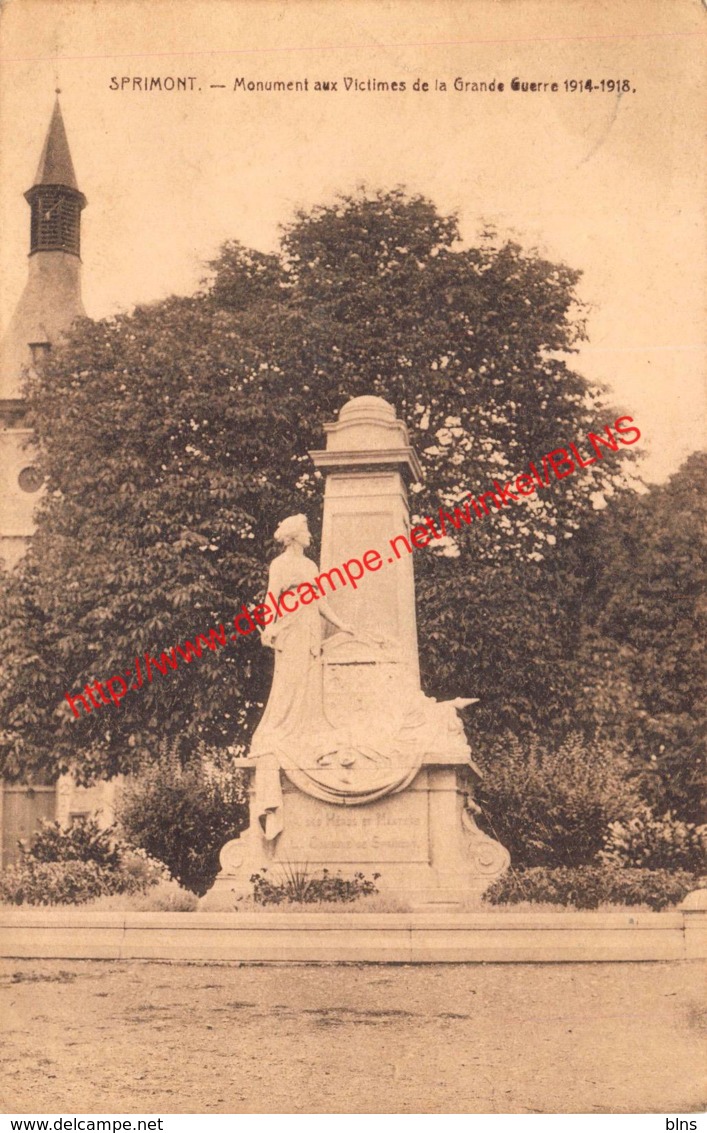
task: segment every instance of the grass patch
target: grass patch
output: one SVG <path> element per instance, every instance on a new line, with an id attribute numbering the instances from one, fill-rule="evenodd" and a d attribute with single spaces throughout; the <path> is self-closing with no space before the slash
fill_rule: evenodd
<path id="1" fill-rule="evenodd" d="M 198 906 L 198 897 L 192 892 L 183 888 L 175 881 L 163 881 L 144 893 L 132 894 L 112 894 L 99 897 L 81 907 L 93 911 L 170 912 L 195 912 Z"/>

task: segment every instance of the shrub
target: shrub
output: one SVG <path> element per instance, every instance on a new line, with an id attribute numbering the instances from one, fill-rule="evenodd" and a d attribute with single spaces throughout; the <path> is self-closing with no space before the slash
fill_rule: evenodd
<path id="1" fill-rule="evenodd" d="M 481 807 L 484 825 L 509 851 L 515 866 L 576 866 L 592 863 L 603 846 L 610 822 L 627 820 L 641 806 L 637 793 L 627 778 L 629 768 L 626 760 L 609 746 L 587 745 L 576 735 L 554 749 L 542 749 L 538 738 L 533 736 L 525 746 L 516 737 L 506 736 L 481 757 L 484 771 L 477 800 Z"/>
<path id="2" fill-rule="evenodd" d="M 324 902 L 337 903 L 348 903 L 379 892 L 375 883 L 381 875 L 375 872 L 370 880 L 361 872 L 356 872 L 351 879 L 344 878 L 339 870 L 334 876 L 325 867 L 320 877 L 310 876 L 306 867 L 282 865 L 280 879 L 266 876 L 268 871 L 264 869 L 250 877 L 254 887 L 254 899 L 257 904 L 308 904 Z"/>
<path id="3" fill-rule="evenodd" d="M 484 900 L 493 905 L 514 904 L 522 902 L 548 903 L 574 907 L 578 909 L 594 909 L 605 903 L 632 905 L 644 904 L 656 911 L 678 903 L 697 885 L 697 877 L 692 872 L 642 869 L 621 869 L 595 865 L 589 866 L 552 868 L 538 867 L 510 871 L 491 885 L 484 895 Z"/>
<path id="4" fill-rule="evenodd" d="M 128 838 L 167 866 L 172 876 L 188 889 L 201 896 L 211 887 L 219 869 L 219 853 L 223 845 L 243 830 L 248 820 L 248 809 L 242 774 L 228 765 L 211 762 L 202 749 L 183 761 L 172 746 L 157 752 L 154 762 L 141 768 L 136 776 L 126 784 L 118 808 L 119 821 Z"/>
<path id="5" fill-rule="evenodd" d="M 659 819 L 647 806 L 642 806 L 637 814 L 626 821 L 611 823 L 604 847 L 598 856 L 599 860 L 608 865 L 619 867 L 636 867 L 654 870 L 669 869 L 704 870 L 706 862 L 707 840 L 707 826 L 698 826 L 677 819 L 669 812 Z"/>
<path id="6" fill-rule="evenodd" d="M 114 891 L 110 887 L 114 874 L 97 863 L 90 861 L 71 860 L 43 862 L 25 858 L 15 865 L 9 867 L 0 874 L 0 899 L 11 904 L 49 905 L 62 904 L 80 904 Z"/>
<path id="7" fill-rule="evenodd" d="M 117 871 L 108 871 L 111 893 L 140 894 L 144 893 L 161 882 L 169 879 L 169 872 L 162 862 L 150 857 L 141 847 L 122 850 L 120 866 Z"/>
<path id="8" fill-rule="evenodd" d="M 21 860 L 2 876 L 7 879 L 7 899 L 17 904 L 26 902 L 32 904 L 81 903 L 103 894 L 140 894 L 168 876 L 165 866 L 151 858 L 141 849 L 133 848 L 117 836 L 114 827 L 102 831 L 94 819 L 82 817 L 66 828 L 55 822 L 43 822 L 31 843 L 20 842 Z M 48 887 L 46 900 L 41 900 L 41 887 L 44 882 Z"/>

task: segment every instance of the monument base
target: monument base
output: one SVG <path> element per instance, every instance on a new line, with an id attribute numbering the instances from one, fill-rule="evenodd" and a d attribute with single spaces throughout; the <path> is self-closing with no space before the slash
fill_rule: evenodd
<path id="1" fill-rule="evenodd" d="M 481 894 L 507 868 L 510 858 L 505 848 L 479 830 L 467 806 L 469 793 L 468 761 L 451 760 L 447 763 L 425 764 L 407 789 L 363 806 L 328 804 L 301 792 L 283 776 L 283 832 L 275 839 L 267 842 L 256 820 L 240 837 L 225 844 L 221 854 L 221 871 L 212 888 L 200 902 L 200 910 L 234 910 L 242 899 L 253 895 L 252 875 L 265 869 L 275 883 L 295 867 L 317 878 L 324 869 L 350 880 L 358 871 L 371 880 L 375 872 L 380 875 L 375 882 L 378 892 L 409 908 L 450 908 Z"/>

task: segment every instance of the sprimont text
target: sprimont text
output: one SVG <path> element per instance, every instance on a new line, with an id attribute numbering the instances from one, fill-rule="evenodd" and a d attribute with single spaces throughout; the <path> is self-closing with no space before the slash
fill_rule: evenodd
<path id="1" fill-rule="evenodd" d="M 603 459 L 605 450 L 617 453 L 620 445 L 633 445 L 641 435 L 630 416 L 621 416 L 601 433 L 590 433 L 580 442 L 551 451 L 503 484 L 495 480 L 493 487 L 475 496 L 470 492 L 450 512 L 441 506 L 435 519 L 428 516 L 408 533 L 391 538 L 385 553 L 373 548 L 299 585 L 276 596 L 270 591 L 266 600 L 250 609 L 244 604 L 233 619 L 234 634 L 222 624 L 154 656 L 148 652 L 134 658 L 134 666 L 102 682 L 95 680 L 78 693 L 64 695 L 75 717 L 106 705 L 118 706 L 129 691 L 138 691 L 157 678 L 200 659 L 205 651 L 216 652 L 306 605 L 348 586 L 356 590 L 367 572 L 373 573 L 409 554 L 447 536 L 449 531 L 459 530 L 492 514 L 491 507 L 498 511 L 549 487 L 553 480 L 562 480 L 580 469 L 586 469 Z M 585 456 L 580 451 L 579 444 L 585 445 Z"/>

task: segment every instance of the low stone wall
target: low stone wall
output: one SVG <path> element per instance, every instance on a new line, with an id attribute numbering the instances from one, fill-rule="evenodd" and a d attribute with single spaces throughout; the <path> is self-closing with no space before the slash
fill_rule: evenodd
<path id="1" fill-rule="evenodd" d="M 47 909 L 1 909 L 0 914 L 0 955 L 7 958 L 190 960 L 245 962 L 373 962 L 377 963 L 460 962 L 560 962 L 657 961 L 707 958 L 707 911 L 687 910 L 640 914 L 491 912 L 480 914 L 260 913 L 134 913 Z"/>

